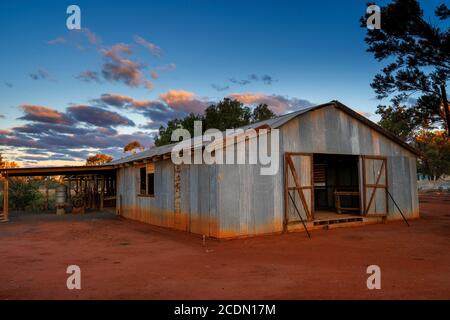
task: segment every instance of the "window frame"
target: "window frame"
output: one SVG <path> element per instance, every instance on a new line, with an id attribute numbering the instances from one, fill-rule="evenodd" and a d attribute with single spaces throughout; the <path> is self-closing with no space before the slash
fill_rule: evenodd
<path id="1" fill-rule="evenodd" d="M 139 179 L 138 183 L 139 189 L 138 196 L 141 197 L 149 197 L 154 198 L 155 196 L 155 185 L 154 181 L 155 177 L 155 172 L 153 164 L 152 164 L 151 168 L 149 165 L 141 166 L 137 169 L 139 169 Z M 153 174 L 153 193 L 149 195 L 149 175 Z M 145 184 L 145 193 L 142 193 L 143 189 L 142 188 L 143 184 Z M 142 180 L 142 173 L 145 172 L 144 175 L 144 183 Z"/>

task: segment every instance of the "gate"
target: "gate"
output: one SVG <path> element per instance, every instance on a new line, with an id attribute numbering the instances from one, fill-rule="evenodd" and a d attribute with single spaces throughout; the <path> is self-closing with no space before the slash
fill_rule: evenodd
<path id="1" fill-rule="evenodd" d="M 362 156 L 363 169 L 362 167 L 363 175 L 363 188 L 364 214 L 367 216 L 386 216 L 388 212 L 388 192 L 387 188 L 388 184 L 387 177 L 387 158 L 378 156 Z"/>
<path id="2" fill-rule="evenodd" d="M 285 199 L 285 221 L 284 225 L 286 230 L 288 224 L 294 224 L 303 223 L 304 220 L 311 221 L 313 220 L 314 205 L 313 196 L 314 198 L 313 179 L 313 169 L 312 171 L 313 159 L 312 154 L 289 152 L 285 152 L 284 175 Z"/>

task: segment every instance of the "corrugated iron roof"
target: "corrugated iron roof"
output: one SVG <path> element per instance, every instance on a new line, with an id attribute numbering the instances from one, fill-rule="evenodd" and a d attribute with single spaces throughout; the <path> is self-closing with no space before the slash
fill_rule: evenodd
<path id="1" fill-rule="evenodd" d="M 252 129 L 256 129 L 262 127 L 269 127 L 273 129 L 278 128 L 282 126 L 291 120 L 306 113 L 325 107 L 332 106 L 341 110 L 377 131 L 417 155 L 417 151 L 412 147 L 388 131 L 338 101 L 334 100 L 330 102 L 306 108 L 280 116 L 251 124 L 238 128 L 243 130 Z M 177 143 L 167 145 L 153 148 L 136 154 L 113 161 L 111 164 L 116 165 L 145 159 L 166 154 L 171 153 L 172 149 Z M 204 146 L 210 142 L 203 142 Z"/>

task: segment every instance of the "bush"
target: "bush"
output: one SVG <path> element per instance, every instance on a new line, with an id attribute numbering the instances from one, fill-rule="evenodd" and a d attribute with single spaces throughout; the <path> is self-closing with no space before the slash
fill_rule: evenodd
<path id="1" fill-rule="evenodd" d="M 9 182 L 9 207 L 13 210 L 33 210 L 40 209 L 38 204 L 42 202 L 43 195 L 39 192 L 39 187 L 40 183 L 38 180 L 31 178 L 11 178 Z"/>

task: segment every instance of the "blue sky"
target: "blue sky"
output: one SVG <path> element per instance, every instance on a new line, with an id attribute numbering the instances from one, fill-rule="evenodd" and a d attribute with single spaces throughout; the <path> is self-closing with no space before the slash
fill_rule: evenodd
<path id="1" fill-rule="evenodd" d="M 248 104 L 266 102 L 278 113 L 288 112 L 304 106 L 336 99 L 376 120 L 373 114 L 378 103 L 370 86 L 371 79 L 383 67 L 366 50 L 364 39 L 365 30 L 359 28 L 359 17 L 365 13 L 365 1 L 169 1 L 1 1 L 0 6 L 0 31 L 2 42 L 0 65 L 0 148 L 7 157 L 24 165 L 36 165 L 55 164 L 80 163 L 85 156 L 97 152 L 106 152 L 118 157 L 125 141 L 135 137 L 150 145 L 152 134 L 159 125 L 174 116 L 180 116 L 190 111 L 200 112 L 209 103 L 230 95 Z M 76 3 L 81 9 L 81 31 L 69 31 L 66 27 L 66 7 Z M 427 17 L 432 17 L 433 9 L 443 1 L 421 1 Z M 53 127 L 46 132 L 37 132 L 45 124 Z M 99 144 L 81 142 L 98 138 Z M 66 127 L 79 128 L 78 132 L 68 132 Z M 61 149 L 70 151 L 69 155 L 62 153 Z M 377 1 L 381 6 L 388 1 Z M 26 126 L 27 130 L 14 129 Z"/>

